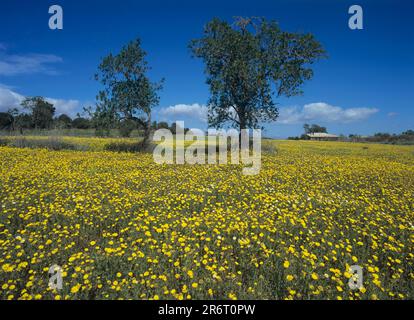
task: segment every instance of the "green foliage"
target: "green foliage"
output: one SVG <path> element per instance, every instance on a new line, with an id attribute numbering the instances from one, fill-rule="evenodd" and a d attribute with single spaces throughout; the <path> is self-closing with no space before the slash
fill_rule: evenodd
<path id="1" fill-rule="evenodd" d="M 192 41 L 189 46 L 194 56 L 203 59 L 209 87 L 211 94 L 208 104 L 209 108 L 208 119 L 210 125 L 217 128 L 229 123 L 238 128 L 256 128 L 261 121 L 267 122 L 276 120 L 278 116 L 278 110 L 273 98 L 281 96 L 293 96 L 301 93 L 300 86 L 307 80 L 311 79 L 313 72 L 308 66 L 318 59 L 324 56 L 324 50 L 311 34 L 301 34 L 282 31 L 274 20 L 269 22 L 264 19 L 244 18 L 237 19 L 233 25 L 216 18 L 205 26 L 203 37 Z"/>
<path id="2" fill-rule="evenodd" d="M 304 124 L 303 129 L 304 127 L 305 134 L 316 133 L 327 133 L 327 128 L 325 127 L 320 126 L 316 124 L 308 125 L 310 124 Z"/>
<path id="3" fill-rule="evenodd" d="M 10 142 L 10 140 L 8 139 L 0 138 L 0 146 L 9 146 Z"/>
<path id="4" fill-rule="evenodd" d="M 414 130 L 410 130 L 412 129 L 408 130 L 402 133 L 402 135 L 410 136 L 414 136 Z"/>
<path id="5" fill-rule="evenodd" d="M 36 97 L 28 97 L 23 100 L 21 104 L 24 108 L 29 110 L 31 118 L 33 124 L 36 129 L 50 129 L 53 123 L 53 118 L 55 111 L 54 105 L 46 101 L 43 97 L 38 96 Z"/>
<path id="6" fill-rule="evenodd" d="M 19 129 L 22 134 L 23 130 L 24 129 L 29 129 L 34 127 L 33 121 L 32 117 L 29 114 L 24 113 L 17 115 L 15 118 L 15 127 Z"/>
<path id="7" fill-rule="evenodd" d="M 72 122 L 72 128 L 81 129 L 87 129 L 91 127 L 91 124 L 89 120 L 85 118 L 80 117 L 76 117 Z"/>
<path id="8" fill-rule="evenodd" d="M 169 124 L 166 122 L 162 121 L 157 124 L 157 129 L 169 129 Z"/>
<path id="9" fill-rule="evenodd" d="M 135 120 L 131 119 L 126 119 L 122 121 L 121 120 L 119 130 L 121 137 L 130 137 L 131 134 L 133 130 L 137 128 L 137 123 Z"/>
<path id="10" fill-rule="evenodd" d="M 110 127 L 105 128 L 103 127 L 96 127 L 95 130 L 95 136 L 100 137 L 109 137 L 110 133 Z"/>
<path id="11" fill-rule="evenodd" d="M 9 113 L 1 112 L 0 113 L 0 130 L 8 130 L 12 129 L 13 125 L 14 119 Z"/>
<path id="12" fill-rule="evenodd" d="M 123 47 L 119 53 L 115 55 L 111 54 L 104 58 L 98 68 L 98 72 L 95 76 L 96 80 L 101 82 L 104 87 L 99 93 L 97 97 L 98 102 L 93 117 L 97 123 L 97 127 L 107 128 L 112 126 L 114 122 L 124 119 L 136 119 L 145 128 L 144 133 L 144 144 L 148 142 L 150 133 L 151 121 L 151 110 L 159 101 L 159 97 L 157 93 L 162 87 L 162 81 L 158 83 L 152 83 L 146 75 L 149 70 L 148 64 L 145 59 L 146 53 L 141 47 L 140 40 L 136 39 Z"/>
<path id="13" fill-rule="evenodd" d="M 154 145 L 152 144 L 146 144 L 144 145 L 142 141 L 138 142 L 115 142 L 105 145 L 104 149 L 108 151 L 117 152 L 127 152 L 131 153 L 142 152 L 152 152 Z"/>
<path id="14" fill-rule="evenodd" d="M 10 146 L 18 148 L 25 148 L 38 149 L 38 148 L 58 151 L 59 150 L 76 150 L 76 145 L 66 142 L 61 139 L 57 137 L 50 137 L 47 139 L 28 139 L 24 138 L 8 139 L 1 139 L 0 145 L 6 146 Z"/>
<path id="15" fill-rule="evenodd" d="M 72 124 L 72 120 L 69 116 L 65 114 L 61 114 L 60 116 L 56 118 L 55 123 L 56 121 L 56 127 L 60 128 L 61 129 L 65 129 L 70 128 Z"/>
<path id="16" fill-rule="evenodd" d="M 276 155 L 278 151 L 274 142 L 271 139 L 270 141 L 262 140 L 261 147 L 262 154 L 263 153 L 270 155 Z"/>
<path id="17" fill-rule="evenodd" d="M 377 133 L 372 136 L 363 138 L 355 139 L 358 141 L 377 142 L 391 144 L 403 144 L 410 145 L 414 144 L 414 131 L 412 130 L 408 130 L 400 134 L 381 133 Z"/>
<path id="18" fill-rule="evenodd" d="M 169 129 L 171 130 L 172 134 L 176 134 L 177 133 L 177 123 L 175 122 L 173 122 L 170 127 Z M 181 128 L 183 131 L 184 131 L 184 135 L 185 134 L 191 129 L 187 128 Z M 178 129 L 180 129 L 180 127 L 178 127 Z"/>

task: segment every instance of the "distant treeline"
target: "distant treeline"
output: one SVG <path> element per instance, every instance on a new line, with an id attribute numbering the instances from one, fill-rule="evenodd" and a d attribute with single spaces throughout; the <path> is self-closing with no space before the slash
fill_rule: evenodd
<path id="1" fill-rule="evenodd" d="M 55 116 L 55 108 L 52 104 L 48 102 L 42 97 L 31 97 L 25 99 L 22 103 L 23 111 L 19 111 L 16 107 L 6 112 L 0 112 L 0 130 L 15 131 L 23 134 L 25 130 L 30 130 L 37 129 L 41 130 L 64 129 L 95 129 L 96 136 L 105 136 L 109 135 L 111 130 L 119 130 L 120 136 L 129 137 L 133 130 L 145 130 L 141 126 L 141 122 L 133 118 L 126 120 L 113 121 L 109 127 L 102 128 L 99 122 L 93 118 L 81 117 L 79 114 L 73 118 L 65 114 Z M 151 130 L 162 129 L 168 129 L 175 133 L 176 131 L 176 123 L 169 125 L 167 122 L 161 121 L 162 122 L 152 121 L 151 126 Z M 187 127 L 184 131 L 188 131 Z"/>
<path id="2" fill-rule="evenodd" d="M 408 130 L 399 134 L 381 133 L 376 133 L 371 136 L 363 136 L 355 134 L 350 134 L 347 138 L 347 140 L 355 142 L 375 142 L 379 143 L 402 144 L 414 144 L 414 130 Z"/>
<path id="3" fill-rule="evenodd" d="M 364 136 L 356 134 L 349 134 L 348 136 L 342 135 L 338 135 L 338 141 L 361 142 L 386 143 L 395 144 L 414 144 L 414 130 L 408 130 L 399 134 L 381 133 L 376 133 L 371 136 Z M 305 133 L 300 136 L 296 137 L 288 137 L 289 140 L 309 140 L 310 138 L 307 134 L 314 133 L 327 133 L 327 128 L 320 126 L 316 124 L 309 125 L 308 123 L 303 126 Z"/>
<path id="4" fill-rule="evenodd" d="M 414 144 L 414 130 L 407 130 L 400 134 L 380 133 L 376 133 L 371 136 L 364 136 L 355 134 L 351 134 L 347 136 L 343 135 L 338 136 L 338 141 L 359 142 L 387 143 L 394 144 Z M 288 137 L 289 140 L 309 140 L 310 138 L 305 134 L 298 137 Z"/>

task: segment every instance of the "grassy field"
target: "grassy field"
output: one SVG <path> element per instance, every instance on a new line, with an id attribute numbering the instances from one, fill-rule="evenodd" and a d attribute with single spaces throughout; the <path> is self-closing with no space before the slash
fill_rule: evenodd
<path id="1" fill-rule="evenodd" d="M 96 137 L 96 129 L 90 128 L 92 129 L 79 129 L 72 128 L 68 129 L 52 129 L 48 130 L 44 129 L 25 129 L 23 132 L 23 136 L 18 130 L 14 131 L 4 130 L 0 130 L 0 136 L 17 136 L 15 137 L 24 136 L 41 136 L 45 137 L 56 136 L 81 137 L 89 137 L 91 138 Z M 117 138 L 121 137 L 119 129 L 110 129 L 109 132 L 108 137 Z M 137 137 L 142 136 L 142 131 L 136 130 L 132 130 L 130 137 Z"/>
<path id="2" fill-rule="evenodd" d="M 156 165 L 151 154 L 120 153 L 104 151 L 111 139 L 65 137 L 66 142 L 88 146 L 87 151 L 67 150 L 55 151 L 0 146 L 0 299 L 249 299 L 414 299 L 414 147 L 332 142 L 290 141 L 273 141 L 278 153 L 262 155 L 262 170 L 257 176 L 243 176 L 239 165 Z M 55 264 L 63 268 L 63 290 L 48 289 L 48 269 Z M 348 287 L 350 264 L 363 267 L 363 287 L 355 292 Z"/>

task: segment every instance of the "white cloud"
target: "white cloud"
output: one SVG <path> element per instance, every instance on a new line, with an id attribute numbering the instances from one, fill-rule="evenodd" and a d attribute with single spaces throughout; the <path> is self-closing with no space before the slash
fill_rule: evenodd
<path id="1" fill-rule="evenodd" d="M 315 103 L 307 104 L 302 108 L 294 107 L 284 107 L 280 108 L 280 116 L 277 122 L 284 124 L 292 124 L 301 123 L 309 121 L 334 122 L 341 123 L 347 123 L 366 119 L 380 110 L 373 108 L 350 108 L 346 109 L 321 102 Z"/>
<path id="2" fill-rule="evenodd" d="M 7 47 L 4 44 L 0 43 L 0 75 L 9 76 L 21 74 L 46 73 L 44 74 L 56 74 L 56 71 L 49 65 L 51 64 L 61 62 L 62 58 L 52 54 L 10 54 L 6 52 Z"/>
<path id="3" fill-rule="evenodd" d="M 24 98 L 25 97 L 11 90 L 6 87 L 0 87 L 0 111 L 2 112 L 6 111 L 11 108 L 20 108 L 20 104 L 21 102 Z"/>
<path id="4" fill-rule="evenodd" d="M 390 112 L 386 115 L 389 117 L 394 117 L 398 115 L 398 113 L 394 112 Z"/>
<path id="5" fill-rule="evenodd" d="M 312 121 L 346 123 L 358 121 L 366 119 L 379 111 L 377 108 L 343 108 L 322 102 L 305 104 L 302 108 L 296 107 L 281 107 L 278 122 L 284 124 L 294 124 Z M 165 108 L 160 110 L 160 115 L 169 120 L 181 120 L 180 117 L 189 117 L 203 122 L 207 122 L 207 106 L 195 103 L 193 104 L 179 104 Z"/>
<path id="6" fill-rule="evenodd" d="M 13 91 L 9 88 L 0 85 L 0 112 L 4 112 L 12 108 L 17 108 L 20 110 L 22 109 L 20 104 L 25 97 L 22 95 Z M 56 115 L 60 115 L 60 114 L 64 113 L 70 116 L 75 116 L 80 106 L 80 102 L 77 100 L 72 100 L 57 99 L 46 97 L 45 100 L 53 104 L 56 109 Z"/>
<path id="7" fill-rule="evenodd" d="M 70 99 L 70 100 L 47 98 L 46 97 L 46 101 L 53 104 L 56 109 L 56 115 L 65 114 L 66 114 L 72 117 L 75 116 L 80 106 L 80 102 L 77 100 Z"/>
<path id="8" fill-rule="evenodd" d="M 207 122 L 207 107 L 196 103 L 191 105 L 185 104 L 179 104 L 172 106 L 167 107 L 160 110 L 160 115 L 168 118 L 172 120 L 181 120 L 178 118 L 183 117 L 188 117 L 199 120 L 203 122 Z"/>

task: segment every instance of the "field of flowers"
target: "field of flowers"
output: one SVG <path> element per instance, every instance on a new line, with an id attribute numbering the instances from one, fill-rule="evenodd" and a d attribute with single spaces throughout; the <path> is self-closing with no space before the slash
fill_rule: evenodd
<path id="1" fill-rule="evenodd" d="M 261 174 L 254 176 L 243 176 L 238 165 L 154 165 L 151 154 L 114 153 L 102 150 L 107 139 L 79 138 L 65 138 L 69 141 L 89 141 L 90 151 L 52 151 L 0 146 L 0 299 L 333 299 L 414 299 L 414 148 L 406 146 L 375 145 L 329 142 L 274 141 L 278 154 L 263 154 Z M 360 265 L 363 269 L 363 287 L 355 291 L 348 287 L 349 265 Z M 48 270 L 54 264 L 63 268 L 63 289 L 56 290 L 48 288 Z"/>

